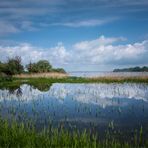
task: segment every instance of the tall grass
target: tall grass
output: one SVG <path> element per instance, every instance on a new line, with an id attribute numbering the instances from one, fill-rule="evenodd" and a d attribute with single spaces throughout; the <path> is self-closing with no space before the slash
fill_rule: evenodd
<path id="1" fill-rule="evenodd" d="M 121 83 L 125 82 L 148 83 L 148 76 L 135 76 L 131 77 L 119 76 L 114 76 L 98 77 L 73 77 L 69 76 L 66 74 L 52 73 L 54 74 L 50 74 L 46 76 L 46 73 L 45 76 L 42 74 L 41 75 L 39 74 L 35 75 L 37 74 L 30 76 L 32 75 L 27 75 L 26 77 L 22 75 L 21 77 L 21 75 L 17 77 L 18 76 L 14 77 L 18 80 L 25 80 L 32 81 L 30 80 L 37 81 L 41 81 L 55 83 L 101 83 L 99 82 L 108 83 L 115 83 L 113 82 Z"/>
<path id="2" fill-rule="evenodd" d="M 64 73 L 54 72 L 48 72 L 46 73 L 37 73 L 23 74 L 15 75 L 12 77 L 19 78 L 63 78 L 68 77 L 68 74 Z"/>
<path id="3" fill-rule="evenodd" d="M 0 77 L 0 89 L 9 88 L 18 88 L 20 85 L 25 84 L 34 85 L 32 86 L 45 85 L 43 86 L 47 85 L 48 86 L 53 84 L 51 83 L 148 83 L 148 76 L 132 77 L 93 77 L 89 78 L 79 77 L 75 77 L 65 76 L 65 74 L 62 75 L 64 76 L 50 77 L 28 77 L 30 76 L 26 77 L 21 76 L 19 77 L 14 77 L 8 80 L 2 79 Z"/>
<path id="4" fill-rule="evenodd" d="M 44 128 L 42 131 L 38 132 L 34 129 L 33 123 L 29 122 L 26 124 L 21 123 L 19 124 L 15 121 L 13 121 L 10 125 L 7 120 L 0 119 L 0 147 L 4 148 L 13 147 L 17 148 L 21 147 L 28 147 L 28 148 L 32 147 L 34 148 L 39 147 L 39 148 L 43 147 L 47 147 L 47 148 L 51 147 L 55 148 L 57 147 L 64 148 L 62 147 L 69 148 L 84 148 L 82 147 L 89 148 L 103 148 L 101 147 L 110 148 L 118 148 L 122 147 L 127 148 L 134 147 L 138 148 L 142 147 L 144 148 L 148 147 L 148 141 L 145 141 L 145 143 L 142 142 L 142 128 L 140 129 L 139 134 L 138 136 L 137 132 L 134 137 L 135 137 L 134 142 L 120 141 L 114 138 L 114 136 L 108 131 L 104 140 L 98 140 L 97 135 L 89 133 L 85 129 L 82 133 L 77 130 L 70 132 L 67 131 L 62 128 L 52 128 L 50 125 L 49 128 Z"/>

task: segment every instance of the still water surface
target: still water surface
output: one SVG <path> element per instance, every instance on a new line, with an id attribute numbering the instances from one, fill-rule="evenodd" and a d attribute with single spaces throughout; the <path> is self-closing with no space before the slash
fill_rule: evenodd
<path id="1" fill-rule="evenodd" d="M 118 72 L 104 71 L 77 71 L 73 72 L 68 72 L 70 76 L 86 77 L 95 77 L 93 76 L 97 77 L 95 76 L 99 77 L 114 76 L 119 76 L 128 77 L 132 77 L 130 76 L 134 77 L 137 76 L 135 77 L 140 76 L 148 76 L 148 72 Z"/>
<path id="2" fill-rule="evenodd" d="M 48 89 L 42 90 L 42 91 L 38 89 L 26 84 L 22 85 L 17 89 L 13 91 L 7 90 L 0 90 L 0 113 L 2 117 L 10 120 L 15 118 L 19 121 L 26 121 L 31 119 L 35 121 L 38 129 L 42 128 L 47 126 L 49 119 L 55 127 L 62 123 L 67 129 L 73 129 L 75 128 L 81 130 L 86 128 L 94 132 L 98 132 L 102 134 L 108 128 L 110 123 L 114 124 L 114 128 L 122 131 L 130 135 L 135 129 L 139 130 L 142 125 L 145 134 L 145 138 L 148 137 L 148 85 L 146 84 L 127 83 L 119 84 L 115 83 L 107 84 L 99 83 L 101 84 L 61 84 L 55 83 Z"/>

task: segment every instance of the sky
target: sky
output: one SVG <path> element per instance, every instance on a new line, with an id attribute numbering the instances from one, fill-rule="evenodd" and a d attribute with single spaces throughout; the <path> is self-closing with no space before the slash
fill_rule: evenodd
<path id="1" fill-rule="evenodd" d="M 47 60 L 55 67 L 61 67 L 68 71 L 110 71 L 115 68 L 119 68 L 139 66 L 148 66 L 148 0 L 0 0 L 0 61 L 6 62 L 9 57 L 21 56 L 24 65 L 30 62 L 35 62 L 41 59 Z"/>

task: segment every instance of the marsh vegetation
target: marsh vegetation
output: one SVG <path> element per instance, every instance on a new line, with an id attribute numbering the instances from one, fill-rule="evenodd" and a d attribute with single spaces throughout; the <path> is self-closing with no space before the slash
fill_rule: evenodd
<path id="1" fill-rule="evenodd" d="M 52 72 L 61 73 L 66 73 L 64 69 L 60 68 L 53 68 L 51 64 L 46 60 L 39 60 L 38 62 L 34 63 L 30 62 L 30 63 L 24 66 L 21 61 L 21 57 L 17 56 L 13 58 L 8 58 L 6 62 L 1 62 L 0 60 L 0 77 L 5 76 L 5 77 L 10 76 L 8 77 L 19 74 L 25 74 L 23 73 L 27 74 L 42 73 Z"/>
<path id="2" fill-rule="evenodd" d="M 9 59 L 6 63 L 0 63 L 0 133 L 0 147 L 90 147 L 94 148 L 103 147 L 148 147 L 148 92 L 148 76 L 118 76 L 86 77 L 80 77 L 70 76 L 62 69 L 57 69 L 53 68 L 48 61 L 42 60 L 35 63 L 30 63 L 26 66 L 27 70 L 26 73 L 19 57 L 13 59 Z"/>
<path id="3" fill-rule="evenodd" d="M 0 93 L 0 134 L 0 143 L 2 147 L 75 147 L 147 147 L 148 143 L 147 139 L 148 139 L 148 96 L 147 97 L 148 89 L 148 85 L 145 83 L 91 83 L 72 83 L 74 84 L 66 83 L 54 83 L 50 85 L 41 85 L 46 84 L 44 79 L 42 83 L 33 82 L 29 84 L 21 84 L 12 89 L 8 88 L 1 88 Z"/>

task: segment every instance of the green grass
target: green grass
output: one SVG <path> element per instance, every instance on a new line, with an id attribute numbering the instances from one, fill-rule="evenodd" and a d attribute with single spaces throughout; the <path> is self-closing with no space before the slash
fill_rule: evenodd
<path id="1" fill-rule="evenodd" d="M 24 125 L 23 123 L 18 124 L 18 123 L 14 121 L 9 124 L 8 125 L 8 121 L 0 119 L 0 147 L 5 148 L 24 148 L 22 147 L 29 148 L 39 148 L 43 147 L 51 148 L 49 147 L 55 148 L 59 147 L 60 148 L 64 148 L 62 147 L 69 148 L 84 148 L 82 147 L 89 148 L 109 148 L 107 147 L 114 148 L 122 148 L 120 147 L 127 148 L 135 147 L 138 148 L 143 147 L 143 148 L 148 146 L 148 142 L 142 143 L 142 129 L 140 129 L 139 136 L 135 135 L 135 138 L 133 142 L 122 141 L 122 142 L 116 139 L 111 135 L 107 132 L 106 137 L 104 140 L 99 140 L 96 135 L 93 135 L 89 133 L 84 130 L 84 131 L 80 133 L 80 132 L 76 130 L 72 132 L 67 132 L 69 131 L 62 129 L 64 128 L 46 128 L 43 130 L 39 132 L 36 131 L 32 123 L 30 121 L 29 123 Z"/>
<path id="2" fill-rule="evenodd" d="M 121 83 L 128 82 L 139 83 L 137 82 L 142 83 L 148 83 L 148 77 L 123 77 L 125 78 L 117 77 L 103 77 L 93 78 L 77 77 L 66 77 L 64 78 L 29 78 L 23 79 L 19 78 L 16 80 L 25 80 L 29 82 L 27 83 L 37 83 L 35 82 L 44 83 L 48 83 L 46 82 L 51 83 Z"/>
<path id="3" fill-rule="evenodd" d="M 17 88 L 22 84 L 28 84 L 37 87 L 42 90 L 43 89 L 48 87 L 49 88 L 52 84 L 53 83 L 126 83 L 148 83 L 148 78 L 146 77 L 123 77 L 125 78 L 117 77 L 105 77 L 93 78 L 75 77 L 66 77 L 64 78 L 12 78 L 8 80 L 0 79 L 0 89 L 8 88 L 13 89 Z"/>

